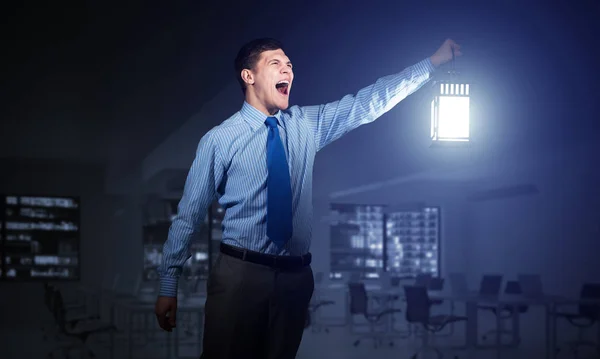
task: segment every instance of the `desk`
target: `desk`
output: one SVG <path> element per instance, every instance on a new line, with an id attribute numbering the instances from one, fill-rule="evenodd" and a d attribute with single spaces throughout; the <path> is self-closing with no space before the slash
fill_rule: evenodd
<path id="1" fill-rule="evenodd" d="M 518 312 L 518 307 L 526 305 L 530 307 L 541 306 L 545 308 L 546 312 L 545 328 L 546 358 L 555 358 L 556 338 L 555 318 L 552 314 L 556 304 L 564 299 L 558 296 L 546 295 L 533 298 L 520 295 L 508 295 L 502 294 L 498 296 L 487 296 L 472 292 L 462 294 L 438 292 L 431 292 L 429 296 L 433 299 L 447 300 L 454 302 L 463 302 L 466 306 L 466 314 L 468 319 L 465 334 L 467 347 L 474 348 L 486 348 L 478 344 L 478 305 L 496 306 L 498 312 L 503 308 L 512 307 L 516 313 L 513 317 L 513 327 L 518 334 L 519 317 Z M 500 336 L 496 336 L 496 341 L 494 347 L 497 351 L 497 357 L 500 358 L 502 346 L 500 340 Z M 497 318 L 497 330 L 501 331 L 501 321 Z"/>
<path id="2" fill-rule="evenodd" d="M 516 313 L 518 313 L 518 307 L 525 305 L 531 307 L 540 306 L 545 308 L 545 328 L 546 358 L 556 358 L 557 340 L 556 316 L 554 315 L 557 307 L 567 305 L 590 304 L 595 304 L 600 305 L 600 300 L 591 300 L 571 299 L 560 296 L 550 295 L 543 295 L 535 297 L 529 297 L 521 295 L 512 295 L 502 294 L 498 296 L 486 296 L 482 295 L 477 292 L 471 292 L 460 294 L 441 291 L 429 291 L 430 298 L 434 300 L 444 300 L 454 302 L 463 302 L 466 306 L 466 315 L 468 319 L 465 329 L 466 348 L 486 348 L 478 344 L 478 305 L 496 306 L 499 312 L 500 308 L 513 307 Z M 405 295 L 399 288 L 371 292 L 369 293 L 374 295 L 391 296 Z M 500 340 L 500 336 L 496 336 L 496 344 L 492 347 L 497 349 L 497 356 L 500 357 L 502 346 Z M 518 325 L 519 321 L 518 314 L 513 317 L 513 325 L 518 332 Z M 501 321 L 497 319 L 497 330 L 500 330 Z"/>

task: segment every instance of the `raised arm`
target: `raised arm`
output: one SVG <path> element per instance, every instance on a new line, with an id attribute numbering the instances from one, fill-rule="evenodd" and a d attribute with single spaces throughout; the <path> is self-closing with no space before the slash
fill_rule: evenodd
<path id="1" fill-rule="evenodd" d="M 325 104 L 313 106 L 306 106 L 300 108 L 314 133 L 318 151 L 350 131 L 364 124 L 372 122 L 390 110 L 402 100 L 417 90 L 429 80 L 434 67 L 429 57 L 413 65 L 396 74 L 380 78 L 375 83 L 360 90 L 355 94 L 346 95 L 340 100 Z"/>
<path id="2" fill-rule="evenodd" d="M 173 297 L 177 296 L 178 279 L 182 271 L 183 264 L 191 257 L 189 248 L 192 237 L 198 230 L 207 213 L 209 206 L 215 198 L 217 189 L 223 177 L 224 171 L 223 162 L 220 156 L 214 137 L 214 132 L 210 131 L 201 139 L 197 149 L 196 156 L 192 164 L 186 180 L 182 197 L 178 206 L 178 212 L 171 225 L 168 236 L 163 248 L 163 260 L 160 270 L 160 289 L 159 296 Z"/>
<path id="3" fill-rule="evenodd" d="M 460 46 L 448 38 L 432 56 L 417 63 L 396 74 L 380 78 L 373 84 L 362 89 L 355 94 L 345 96 L 341 100 L 326 104 L 313 106 L 299 107 L 314 133 L 318 151 L 319 150 L 348 132 L 364 124 L 372 122 L 390 110 L 402 100 L 417 90 L 430 80 L 432 74 L 437 66 L 441 65 L 451 60 L 456 56 L 461 56 Z"/>

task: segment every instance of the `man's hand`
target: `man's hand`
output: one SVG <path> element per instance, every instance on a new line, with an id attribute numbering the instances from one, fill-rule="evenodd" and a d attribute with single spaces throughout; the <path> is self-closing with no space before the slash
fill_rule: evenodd
<path id="1" fill-rule="evenodd" d="M 177 297 L 158 296 L 155 306 L 155 313 L 160 327 L 164 330 L 170 332 L 175 328 L 176 324 Z"/>
<path id="2" fill-rule="evenodd" d="M 441 46 L 430 58 L 431 61 L 434 66 L 437 67 L 450 61 L 453 59 L 453 53 L 455 57 L 456 56 L 461 56 L 462 54 L 460 50 L 460 46 L 451 39 L 447 39 Z"/>

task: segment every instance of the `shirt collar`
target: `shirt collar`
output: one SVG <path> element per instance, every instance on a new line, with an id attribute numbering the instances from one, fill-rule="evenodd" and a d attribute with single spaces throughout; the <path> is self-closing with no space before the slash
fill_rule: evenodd
<path id="1" fill-rule="evenodd" d="M 265 120 L 271 116 L 267 116 L 263 113 L 245 101 L 244 101 L 243 105 L 240 111 L 240 113 L 245 121 L 251 126 L 253 130 L 258 130 L 261 126 L 265 126 Z M 281 111 L 279 111 L 271 117 L 277 118 L 279 124 L 281 125 Z"/>

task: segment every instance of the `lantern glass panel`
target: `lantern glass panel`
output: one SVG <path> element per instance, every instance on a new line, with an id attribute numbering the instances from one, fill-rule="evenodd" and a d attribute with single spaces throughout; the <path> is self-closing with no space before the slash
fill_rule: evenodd
<path id="1" fill-rule="evenodd" d="M 437 138 L 440 140 L 468 140 L 469 136 L 469 118 L 470 98 L 467 96 L 439 96 L 438 103 L 438 129 Z"/>

